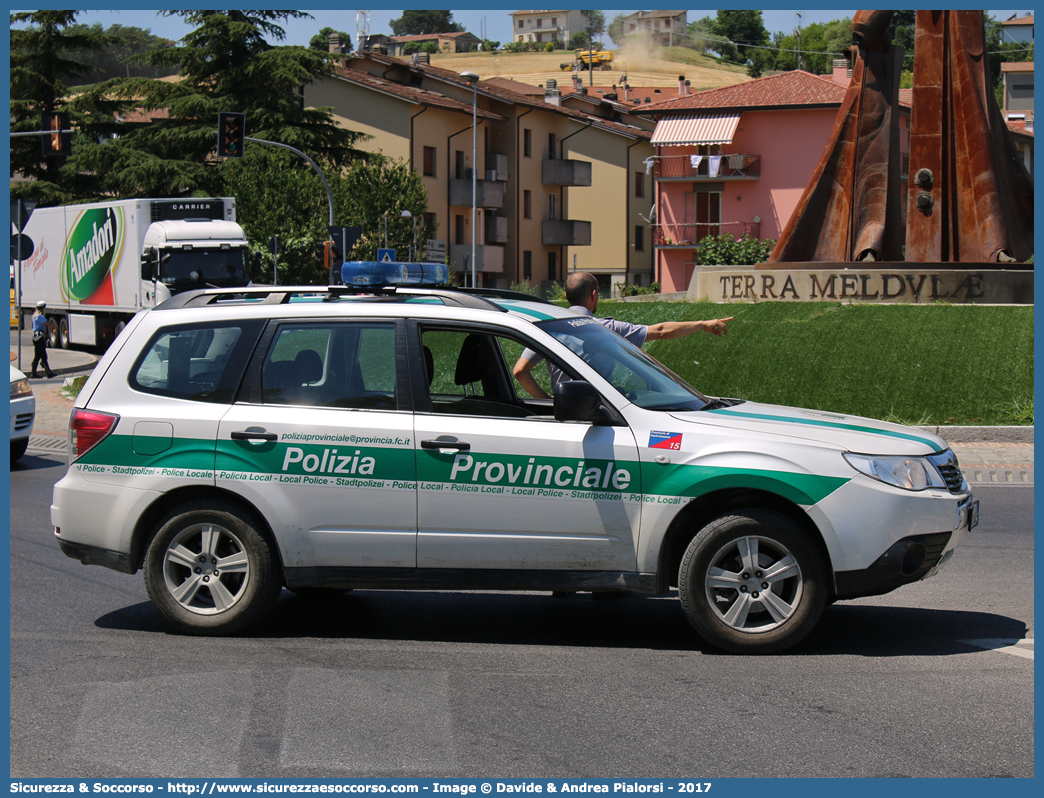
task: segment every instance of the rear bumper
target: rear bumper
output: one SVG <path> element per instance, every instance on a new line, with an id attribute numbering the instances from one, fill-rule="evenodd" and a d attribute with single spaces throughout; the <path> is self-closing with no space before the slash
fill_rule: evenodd
<path id="1" fill-rule="evenodd" d="M 68 557 L 79 560 L 84 565 L 100 565 L 127 574 L 133 574 L 136 570 L 131 563 L 129 555 L 85 544 L 66 541 L 58 537 L 58 543 L 61 550 Z"/>

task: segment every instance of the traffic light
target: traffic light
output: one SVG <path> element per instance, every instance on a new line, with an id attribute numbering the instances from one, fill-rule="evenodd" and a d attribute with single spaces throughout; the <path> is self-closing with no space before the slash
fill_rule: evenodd
<path id="1" fill-rule="evenodd" d="M 41 136 L 42 152 L 45 157 L 60 156 L 71 156 L 72 133 L 61 132 L 70 130 L 70 115 L 66 112 L 43 112 L 41 119 L 41 130 L 53 131 L 48 135 Z"/>
<path id="2" fill-rule="evenodd" d="M 218 128 L 217 153 L 218 157 L 242 157 L 245 143 L 245 114 L 233 112 L 219 112 Z"/>

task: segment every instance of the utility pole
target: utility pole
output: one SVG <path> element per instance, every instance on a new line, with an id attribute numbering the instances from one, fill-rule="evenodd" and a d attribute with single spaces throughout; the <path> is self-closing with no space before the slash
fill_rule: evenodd
<path id="1" fill-rule="evenodd" d="M 797 35 L 798 46 L 797 59 L 797 67 L 800 71 L 802 63 L 801 58 L 802 51 L 801 44 L 801 19 L 802 15 L 800 12 L 796 12 L 798 20 Z"/>

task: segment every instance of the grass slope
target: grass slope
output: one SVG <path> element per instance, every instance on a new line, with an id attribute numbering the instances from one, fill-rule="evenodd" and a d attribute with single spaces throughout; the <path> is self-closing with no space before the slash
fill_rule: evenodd
<path id="1" fill-rule="evenodd" d="M 1033 423 L 1033 307 L 926 305 L 875 306 L 820 303 L 775 303 L 723 305 L 708 303 L 626 303 L 605 301 L 599 304 L 598 314 L 638 323 L 734 316 L 728 337 L 720 339 L 704 334 L 688 338 L 648 343 L 645 349 L 695 387 L 710 394 L 859 415 L 918 425 L 996 425 Z"/>

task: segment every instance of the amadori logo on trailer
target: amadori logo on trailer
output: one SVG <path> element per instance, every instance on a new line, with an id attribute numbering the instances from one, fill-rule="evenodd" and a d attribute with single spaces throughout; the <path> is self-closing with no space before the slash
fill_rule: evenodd
<path id="1" fill-rule="evenodd" d="M 78 301 L 84 304 L 111 304 L 114 300 L 111 269 L 118 261 L 123 242 L 123 214 L 121 208 L 104 207 L 86 209 L 76 221 L 69 234 L 62 255 L 60 271 L 63 295 L 70 301 Z"/>

